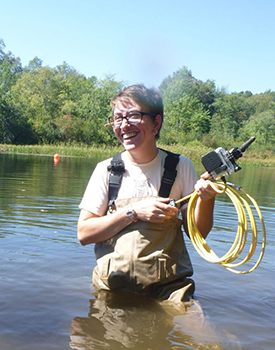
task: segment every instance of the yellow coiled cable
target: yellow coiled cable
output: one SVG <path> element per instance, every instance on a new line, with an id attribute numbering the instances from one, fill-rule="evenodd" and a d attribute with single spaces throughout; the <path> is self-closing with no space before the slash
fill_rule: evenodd
<path id="1" fill-rule="evenodd" d="M 220 257 L 211 249 L 199 231 L 195 222 L 195 209 L 197 201 L 199 197 L 195 190 L 189 195 L 177 201 L 176 204 L 177 204 L 189 198 L 187 214 L 187 220 L 190 238 L 195 248 L 202 258 L 203 258 L 209 262 L 219 264 L 234 273 L 241 274 L 246 274 L 252 272 L 257 268 L 261 261 L 264 253 L 266 241 L 266 233 L 263 218 L 259 207 L 255 200 L 248 193 L 234 185 L 222 182 L 214 183 L 208 179 L 207 181 L 217 193 L 226 194 L 232 202 L 236 210 L 238 217 L 238 227 L 235 239 L 231 247 L 226 254 Z M 255 253 L 258 242 L 258 232 L 255 218 L 250 205 L 244 197 L 245 196 L 249 199 L 256 211 L 260 220 L 262 229 L 262 236 L 261 251 L 257 260 L 253 267 L 245 271 L 236 270 L 236 268 L 241 266 L 248 262 Z M 237 262 L 236 261 L 242 253 L 247 243 L 248 229 L 248 222 L 250 222 L 250 227 L 252 235 L 249 249 L 247 254 L 241 261 Z"/>

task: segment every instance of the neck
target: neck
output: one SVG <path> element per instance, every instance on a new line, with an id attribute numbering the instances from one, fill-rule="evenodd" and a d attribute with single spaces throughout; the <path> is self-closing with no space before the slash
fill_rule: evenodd
<path id="1" fill-rule="evenodd" d="M 143 164 L 151 162 L 157 155 L 158 153 L 158 149 L 156 146 L 150 150 L 148 149 L 141 152 L 137 150 L 130 150 L 126 151 L 131 162 L 138 164 Z"/>

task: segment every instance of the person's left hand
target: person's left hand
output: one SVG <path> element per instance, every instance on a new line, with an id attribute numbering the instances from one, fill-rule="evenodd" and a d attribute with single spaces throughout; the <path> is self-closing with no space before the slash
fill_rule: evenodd
<path id="1" fill-rule="evenodd" d="M 211 199 L 215 197 L 217 193 L 212 187 L 206 180 L 209 179 L 209 175 L 206 171 L 206 173 L 202 174 L 200 178 L 195 185 L 195 189 L 199 197 L 203 200 L 207 200 Z"/>

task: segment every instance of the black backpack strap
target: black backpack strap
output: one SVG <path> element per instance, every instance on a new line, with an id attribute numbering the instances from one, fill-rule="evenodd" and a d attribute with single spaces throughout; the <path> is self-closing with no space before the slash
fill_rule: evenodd
<path id="1" fill-rule="evenodd" d="M 180 154 L 175 154 L 171 152 L 164 150 L 166 151 L 167 155 L 165 159 L 164 170 L 161 182 L 161 186 L 158 195 L 161 197 L 169 197 L 170 192 L 175 180 L 176 176 L 177 176 L 177 172 L 176 168 L 179 161 Z"/>
<path id="2" fill-rule="evenodd" d="M 122 159 L 121 158 L 121 153 L 116 155 L 115 155 L 111 161 L 111 163 L 108 167 L 108 171 L 110 172 L 109 177 L 108 201 L 108 210 L 111 211 L 115 210 L 115 200 L 117 197 L 119 189 L 121 185 L 122 178 L 125 171 L 124 163 Z"/>

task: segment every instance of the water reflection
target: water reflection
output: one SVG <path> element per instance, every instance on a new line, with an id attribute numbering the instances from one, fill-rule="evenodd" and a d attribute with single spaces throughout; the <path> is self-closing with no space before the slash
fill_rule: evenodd
<path id="1" fill-rule="evenodd" d="M 188 303 L 175 304 L 167 301 L 163 302 L 159 302 L 148 297 L 124 292 L 117 293 L 101 292 L 96 299 L 91 299 L 89 313 L 87 317 L 76 317 L 72 320 L 71 331 L 71 340 L 70 345 L 72 349 L 86 350 L 113 349 L 163 349 L 215 349 L 220 350 L 224 349 L 222 344 L 227 338 L 227 347 L 230 342 L 230 349 L 241 349 L 234 337 L 224 336 L 219 335 L 204 314 L 197 300 L 193 300 Z"/>

